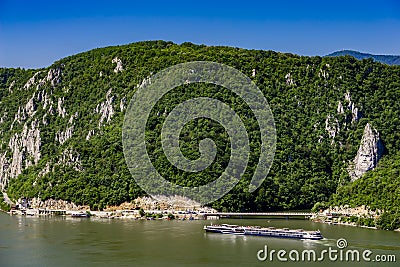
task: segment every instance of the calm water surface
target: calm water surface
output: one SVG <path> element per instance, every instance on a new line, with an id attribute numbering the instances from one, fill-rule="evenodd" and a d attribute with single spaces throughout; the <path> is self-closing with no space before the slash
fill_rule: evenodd
<path id="1" fill-rule="evenodd" d="M 326 239 L 319 241 L 307 241 L 249 236 L 239 236 L 204 233 L 202 227 L 211 221 L 146 221 L 81 219 L 60 217 L 42 218 L 11 216 L 0 212 L 0 266 L 113 266 L 287 266 L 400 266 L 400 233 L 387 231 L 365 229 L 347 226 L 328 225 L 299 220 L 271 220 L 259 219 L 245 220 L 237 219 L 213 221 L 215 223 L 230 223 L 244 225 L 255 225 L 297 228 L 312 230 L 320 229 Z M 281 249 L 301 251 L 305 249 L 313 249 L 317 252 L 328 248 L 337 249 L 336 240 L 340 238 L 345 238 L 348 243 L 347 249 L 369 250 L 373 252 L 371 258 L 378 254 L 395 255 L 397 262 L 393 263 L 372 262 L 368 263 L 362 261 L 358 262 L 330 261 L 327 257 L 324 262 L 292 262 L 280 263 L 275 256 L 274 262 L 266 261 L 259 261 L 256 253 L 267 245 L 269 249 Z"/>

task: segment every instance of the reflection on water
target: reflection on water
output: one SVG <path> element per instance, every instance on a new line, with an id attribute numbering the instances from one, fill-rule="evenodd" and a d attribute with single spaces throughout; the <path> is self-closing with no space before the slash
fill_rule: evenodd
<path id="1" fill-rule="evenodd" d="M 256 253 L 266 245 L 271 249 L 299 250 L 312 249 L 319 251 L 331 247 L 336 248 L 336 240 L 343 237 L 347 240 L 349 247 L 362 250 L 369 249 L 376 253 L 394 254 L 397 258 L 397 263 L 352 263 L 352 266 L 397 266 L 400 259 L 400 233 L 334 225 L 327 225 L 299 220 L 264 220 L 260 219 L 246 220 L 223 220 L 213 223 L 230 223 L 242 225 L 255 225 L 281 227 L 310 230 L 320 229 L 325 238 L 319 241 L 299 240 L 205 233 L 202 228 L 211 221 L 149 221 L 113 220 L 55 217 L 51 218 L 19 217 L 12 217 L 0 212 L 0 266 L 124 266 L 273 266 L 286 266 L 283 262 L 261 262 L 257 260 Z M 289 263 L 293 266 L 347 266 L 347 263 L 329 262 L 322 262 Z"/>

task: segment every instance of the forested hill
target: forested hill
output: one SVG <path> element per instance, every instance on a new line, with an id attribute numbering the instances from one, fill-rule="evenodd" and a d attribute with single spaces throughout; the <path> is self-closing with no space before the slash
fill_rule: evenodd
<path id="1" fill-rule="evenodd" d="M 260 211 L 310 208 L 317 202 L 328 202 L 337 191 L 342 192 L 334 198 L 338 201 L 352 194 L 352 190 L 340 190 L 366 178 L 377 187 L 382 182 L 381 196 L 369 191 L 367 199 L 384 198 L 388 194 L 395 195 L 396 188 L 391 187 L 393 176 L 399 161 L 398 152 L 400 145 L 400 67 L 381 64 L 369 59 L 360 61 L 348 56 L 340 57 L 307 57 L 269 51 L 251 50 L 229 47 L 215 47 L 185 43 L 180 45 L 162 41 L 150 41 L 96 49 L 62 59 L 45 69 L 30 70 L 0 68 L 0 133 L 1 137 L 0 156 L 0 186 L 14 200 L 22 196 L 70 200 L 78 204 L 88 204 L 95 209 L 132 200 L 144 193 L 131 177 L 124 159 L 121 136 L 121 129 L 126 108 L 136 89 L 147 82 L 148 77 L 169 66 L 188 61 L 214 61 L 236 68 L 249 77 L 261 89 L 273 112 L 277 134 L 276 155 L 269 174 L 259 189 L 252 193 L 248 193 L 248 185 L 258 160 L 260 139 L 259 130 L 255 117 L 243 100 L 225 88 L 199 83 L 177 87 L 162 98 L 153 110 L 146 126 L 147 149 L 157 170 L 171 181 L 181 185 L 194 186 L 206 183 L 219 177 L 229 162 L 229 138 L 223 127 L 208 119 L 198 119 L 187 124 L 181 133 L 181 152 L 191 160 L 199 157 L 198 145 L 200 140 L 208 137 L 214 140 L 219 150 L 213 164 L 198 174 L 182 172 L 170 164 L 163 153 L 160 138 L 161 126 L 167 116 L 179 103 L 194 97 L 205 96 L 218 99 L 231 106 L 243 121 L 249 133 L 250 153 L 249 164 L 242 179 L 232 191 L 211 205 L 216 209 L 236 211 Z M 379 170 L 379 179 L 372 174 Z M 378 161 L 384 162 L 380 168 Z"/>
<path id="2" fill-rule="evenodd" d="M 390 65 L 400 65 L 400 56 L 396 55 L 375 55 L 367 53 L 362 53 L 357 51 L 349 50 L 340 50 L 342 51 L 337 51 L 332 53 L 326 56 L 344 56 L 348 55 L 360 60 L 365 59 L 371 58 L 378 62 L 379 62 Z"/>

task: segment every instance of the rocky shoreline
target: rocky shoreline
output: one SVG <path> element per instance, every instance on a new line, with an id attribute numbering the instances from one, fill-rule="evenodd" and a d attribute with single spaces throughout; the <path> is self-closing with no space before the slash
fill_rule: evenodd
<path id="1" fill-rule="evenodd" d="M 343 206 L 338 206 L 330 207 L 324 210 L 321 210 L 309 219 L 313 220 L 311 221 L 335 225 L 342 225 L 358 227 L 372 229 L 381 229 L 375 225 L 376 223 L 385 211 L 378 209 L 372 209 L 368 206 L 363 205 L 358 207 L 351 208 L 348 204 Z M 400 232 L 400 228 L 393 230 Z"/>
<path id="2" fill-rule="evenodd" d="M 77 205 L 69 201 L 49 199 L 44 201 L 39 198 L 28 199 L 26 198 L 21 198 L 13 204 L 11 210 L 7 213 L 11 215 L 34 216 L 63 216 L 83 218 L 89 218 L 89 217 L 105 219 L 122 219 L 147 220 L 164 219 L 169 220 L 173 219 L 186 220 L 199 220 L 205 218 L 204 214 L 209 214 L 217 211 L 207 207 L 201 207 L 199 203 L 177 196 L 175 197 L 158 198 L 162 200 L 156 200 L 149 197 L 136 198 L 133 202 L 125 202 L 118 206 L 108 206 L 105 210 L 92 211 L 88 205 Z M 206 216 L 212 218 L 212 216 Z"/>

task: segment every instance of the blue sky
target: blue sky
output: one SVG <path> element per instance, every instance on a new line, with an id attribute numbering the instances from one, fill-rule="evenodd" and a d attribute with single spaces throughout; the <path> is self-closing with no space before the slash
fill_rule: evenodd
<path id="1" fill-rule="evenodd" d="M 235 46 L 251 49 L 264 49 L 306 55 L 324 55 L 337 50 L 349 49 L 378 54 L 400 54 L 400 1 L 349 1 L 250 1 L 189 1 L 119 1 L 115 0 L 79 1 L 42 1 L 0 0 L 0 67 L 44 68 L 60 58 L 99 47 L 124 44 L 145 40 L 168 40 L 177 43 L 188 41 L 198 44 Z"/>

